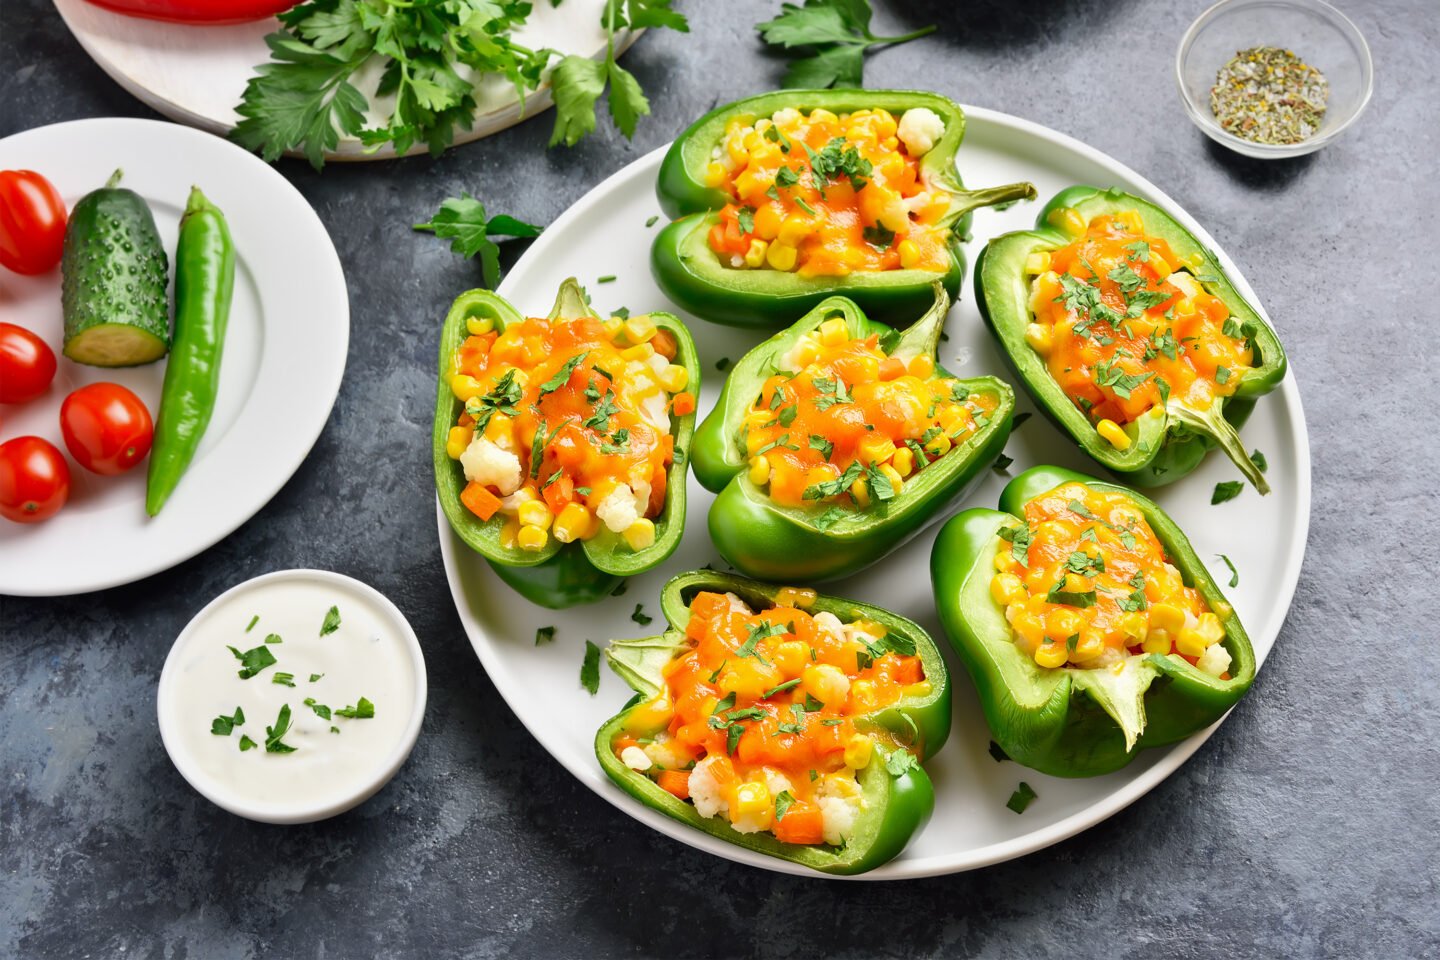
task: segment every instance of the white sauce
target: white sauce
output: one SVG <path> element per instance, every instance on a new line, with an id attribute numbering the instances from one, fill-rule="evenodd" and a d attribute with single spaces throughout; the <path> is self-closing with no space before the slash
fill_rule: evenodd
<path id="1" fill-rule="evenodd" d="M 415 671 L 407 643 L 391 616 L 369 597 L 325 580 L 300 577 L 269 581 L 236 591 L 202 614 L 172 652 L 160 687 L 158 707 L 169 750 L 183 773 L 203 794 L 223 796 L 259 812 L 272 814 L 339 803 L 365 789 L 388 764 L 407 731 L 415 706 Z M 243 665 L 227 646 L 243 651 L 264 645 L 278 661 L 246 680 L 237 676 Z M 295 748 L 291 753 L 266 752 L 266 726 L 275 726 L 282 705 L 291 707 L 290 725 L 281 742 Z M 226 737 L 212 733 L 212 721 L 219 716 L 232 716 L 239 705 L 245 720 Z M 333 712 L 357 704 L 362 696 L 374 703 L 374 718 L 343 718 Z M 337 606 L 341 621 L 334 633 L 319 635 L 330 607 Z M 309 697 L 333 711 L 326 721 L 303 702 Z M 293 673 L 294 688 L 273 681 L 278 672 Z M 241 752 L 241 735 L 247 735 L 257 746 Z M 269 634 L 279 634 L 281 643 L 264 643 Z M 248 633 L 245 629 L 255 615 L 260 618 Z"/>

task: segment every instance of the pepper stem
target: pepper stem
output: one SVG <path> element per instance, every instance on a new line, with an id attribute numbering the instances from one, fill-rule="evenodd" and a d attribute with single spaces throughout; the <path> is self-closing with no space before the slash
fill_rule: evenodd
<path id="1" fill-rule="evenodd" d="M 1034 186 L 1031 182 L 1018 182 L 999 186 L 975 190 L 960 190 L 952 192 L 950 216 L 962 216 L 980 208 L 1012 203 L 1022 200 L 1032 200 L 1038 195 Z"/>
<path id="2" fill-rule="evenodd" d="M 1270 488 L 1264 476 L 1250 458 L 1235 428 L 1223 415 L 1220 401 L 1216 400 L 1203 411 L 1178 402 L 1167 404 L 1167 413 L 1174 420 L 1195 432 L 1208 436 L 1216 442 L 1261 495 L 1270 493 Z"/>
<path id="3" fill-rule="evenodd" d="M 117 169 L 106 182 L 105 189 L 113 189 L 119 184 L 123 176 L 123 169 Z"/>

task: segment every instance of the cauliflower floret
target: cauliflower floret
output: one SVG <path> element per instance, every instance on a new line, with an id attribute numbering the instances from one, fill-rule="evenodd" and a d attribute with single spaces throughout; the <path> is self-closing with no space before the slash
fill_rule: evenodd
<path id="1" fill-rule="evenodd" d="M 690 797 L 698 814 L 703 817 L 722 815 L 728 816 L 729 806 L 724 791 L 711 772 L 711 766 L 718 758 L 708 757 L 698 763 L 691 773 L 688 783 Z"/>
<path id="2" fill-rule="evenodd" d="M 782 772 L 765 766 L 760 772 L 772 797 L 778 797 L 780 793 L 793 790 L 793 784 Z"/>
<path id="3" fill-rule="evenodd" d="M 521 488 L 509 495 L 501 498 L 501 512 L 508 514 L 516 514 L 521 506 L 526 502 L 537 499 L 535 495 L 530 489 Z"/>
<path id="4" fill-rule="evenodd" d="M 502 496 L 513 494 L 521 485 L 521 465 L 517 456 L 502 449 L 478 432 L 460 458 L 466 480 L 497 488 Z"/>
<path id="5" fill-rule="evenodd" d="M 771 118 L 774 124 L 782 130 L 788 129 L 798 123 L 801 119 L 801 115 L 796 108 L 786 107 L 776 112 Z"/>
<path id="6" fill-rule="evenodd" d="M 613 532 L 621 533 L 640 518 L 640 514 L 637 510 L 637 501 L 634 490 L 627 484 L 617 484 L 615 489 L 605 497 L 595 509 L 596 516 Z"/>
<path id="7" fill-rule="evenodd" d="M 863 806 L 861 790 L 857 781 L 851 776 L 841 773 L 824 776 L 817 785 L 815 796 L 822 813 L 823 832 L 825 842 L 832 845 L 839 845 L 853 832 L 855 821 Z"/>
<path id="8" fill-rule="evenodd" d="M 944 121 L 933 111 L 925 107 L 908 109 L 901 117 L 897 129 L 897 136 L 904 144 L 909 155 L 918 158 L 929 152 L 944 134 L 945 128 Z"/>
<path id="9" fill-rule="evenodd" d="M 832 637 L 843 638 L 845 634 L 845 627 L 834 614 L 827 611 L 823 611 L 814 615 L 814 624 L 819 632 Z"/>
<path id="10" fill-rule="evenodd" d="M 733 593 L 727 592 L 725 596 L 731 612 L 739 613 L 747 616 L 752 615 L 753 612 L 743 600 Z"/>
<path id="11" fill-rule="evenodd" d="M 665 769 L 681 769 L 688 763 L 692 756 L 676 748 L 675 741 L 666 734 L 662 733 L 656 735 L 652 742 L 643 747 L 645 753 L 654 764 Z"/>
<path id="12" fill-rule="evenodd" d="M 858 642 L 868 646 L 873 646 L 881 639 L 868 632 L 861 629 L 853 623 L 842 625 L 842 636 L 848 642 L 854 643 Z"/>
<path id="13" fill-rule="evenodd" d="M 635 745 L 631 745 L 624 748 L 620 754 L 620 759 L 627 767 L 639 771 L 649 770 L 652 761 L 643 749 Z"/>
<path id="14" fill-rule="evenodd" d="M 1222 644 L 1217 643 L 1208 647 L 1197 660 L 1196 666 L 1202 671 L 1212 676 L 1219 677 L 1227 671 L 1231 664 L 1232 657 Z"/>

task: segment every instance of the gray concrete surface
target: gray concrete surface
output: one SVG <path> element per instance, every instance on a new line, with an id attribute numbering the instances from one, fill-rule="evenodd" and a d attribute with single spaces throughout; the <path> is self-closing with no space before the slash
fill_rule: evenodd
<path id="1" fill-rule="evenodd" d="M 1439 19 L 1433 0 L 1343 1 L 1373 46 L 1378 77 L 1375 101 L 1353 134 L 1310 159 L 1266 165 L 1215 149 L 1185 118 L 1170 76 L 1174 45 L 1205 2 L 887 2 L 876 19 L 886 29 L 941 22 L 938 36 L 871 58 L 868 84 L 925 87 L 1042 122 L 1104 149 L 1168 190 L 1230 250 L 1282 326 L 1305 399 L 1314 456 L 1314 512 L 1305 570 L 1283 634 L 1249 697 L 1188 766 L 1102 827 L 1013 863 L 933 881 L 852 886 L 770 875 L 696 853 L 618 814 L 565 773 L 511 716 L 473 656 L 448 599 L 437 548 L 427 458 L 434 315 L 479 272 L 407 228 L 442 197 L 465 188 L 521 217 L 545 224 L 611 171 L 667 139 L 710 105 L 776 85 L 783 65 L 760 49 L 751 27 L 779 2 L 681 2 L 695 33 L 647 35 L 626 58 L 655 105 L 631 144 L 606 127 L 576 150 L 545 151 L 550 115 L 438 158 L 332 167 L 319 176 L 299 161 L 279 165 L 326 221 L 348 274 L 354 323 L 347 376 L 330 424 L 308 460 L 268 507 L 217 547 L 161 576 L 88 597 L 0 602 L 0 957 L 836 956 L 1397 957 L 1440 955 L 1440 746 L 1440 634 L 1435 625 L 1440 445 L 1434 434 L 1435 227 Z M 330 822 L 288 830 L 251 824 L 219 811 L 187 787 L 167 760 L 154 727 L 153 686 L 170 641 L 203 600 L 250 575 L 291 566 L 331 567 L 376 585 L 400 605 L 424 640 L 432 677 L 426 731 L 410 762 L 375 802 Z M 151 116 L 89 61 L 45 0 L 8 0 L 0 9 L 0 135 L 81 116 Z"/>

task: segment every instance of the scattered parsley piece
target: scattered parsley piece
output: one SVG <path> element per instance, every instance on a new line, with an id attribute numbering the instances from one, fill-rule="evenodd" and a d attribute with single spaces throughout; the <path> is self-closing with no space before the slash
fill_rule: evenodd
<path id="1" fill-rule="evenodd" d="M 837 506 L 832 506 L 823 513 L 815 517 L 811 522 L 818 531 L 825 532 L 846 517 L 847 513 L 844 509 Z"/>
<path id="2" fill-rule="evenodd" d="M 1010 543 L 1013 558 L 1022 566 L 1028 567 L 1028 551 L 1032 541 L 1032 533 L 1027 523 L 1021 521 L 1020 524 L 1003 526 L 999 529 L 998 534 L 1001 539 Z"/>
<path id="3" fill-rule="evenodd" d="M 592 697 L 597 693 L 600 680 L 599 667 L 600 650 L 596 644 L 587 639 L 580 674 L 580 684 Z"/>
<path id="4" fill-rule="evenodd" d="M 631 619 L 638 624 L 642 626 L 648 625 L 653 622 L 653 618 L 643 612 L 643 604 L 637 603 L 634 611 L 631 615 Z"/>
<path id="5" fill-rule="evenodd" d="M 254 628 L 259 621 L 260 618 L 258 614 L 253 616 L 249 623 L 245 629 L 245 633 L 249 633 Z"/>
<path id="6" fill-rule="evenodd" d="M 1218 558 L 1224 562 L 1226 566 L 1230 571 L 1231 575 L 1228 585 L 1232 589 L 1238 587 L 1240 580 L 1238 572 L 1235 566 L 1229 557 L 1223 554 L 1217 554 Z"/>
<path id="7" fill-rule="evenodd" d="M 1017 814 L 1022 814 L 1038 796 L 1028 783 L 1021 781 L 1017 788 L 1007 802 L 1006 807 Z"/>
<path id="8" fill-rule="evenodd" d="M 539 390 L 537 400 L 566 386 L 569 382 L 575 369 L 588 357 L 588 350 L 571 357 L 563 363 L 556 373 L 542 384 Z"/>
<path id="9" fill-rule="evenodd" d="M 212 720 L 212 734 L 220 736 L 230 736 L 234 727 L 242 725 L 245 720 L 242 708 L 237 706 L 233 715 L 229 716 L 221 715 Z"/>
<path id="10" fill-rule="evenodd" d="M 554 625 L 541 627 L 536 630 L 535 641 L 536 646 L 553 641 L 556 631 L 556 627 Z"/>
<path id="11" fill-rule="evenodd" d="M 283 642 L 283 641 L 280 635 L 273 633 L 269 633 L 265 638 L 263 642 L 267 644 L 278 644 Z"/>
<path id="12" fill-rule="evenodd" d="M 897 748 L 888 754 L 885 759 L 885 765 L 888 772 L 895 777 L 899 777 L 912 770 L 921 766 L 913 754 L 906 750 Z"/>
<path id="13" fill-rule="evenodd" d="M 332 719 L 332 715 L 331 708 L 324 704 L 320 704 L 313 698 L 306 698 L 303 702 L 305 706 L 310 707 L 314 713 L 322 719 L 328 721 Z"/>
<path id="14" fill-rule="evenodd" d="M 493 237 L 506 237 L 527 239 L 539 236 L 543 228 L 503 214 L 487 218 L 485 207 L 468 193 L 462 192 L 461 197 L 445 199 L 430 220 L 413 226 L 413 230 L 433 233 L 438 239 L 452 239 L 451 251 L 467 259 L 480 255 L 482 281 L 487 288 L 494 289 L 501 279 L 500 248 Z"/>
<path id="15" fill-rule="evenodd" d="M 238 672 L 238 676 L 242 679 L 249 679 L 278 661 L 266 646 L 262 645 L 243 652 L 232 646 L 227 646 L 234 656 L 241 661 L 242 667 Z"/>
<path id="16" fill-rule="evenodd" d="M 1217 505 L 1233 499 L 1239 495 L 1243 489 L 1244 485 L 1242 481 L 1227 481 L 1217 483 L 1212 494 L 1211 505 Z"/>
<path id="17" fill-rule="evenodd" d="M 341 626 L 341 617 L 337 606 L 332 606 L 325 615 L 323 622 L 321 626 L 319 635 L 323 637 L 335 632 Z"/>
<path id="18" fill-rule="evenodd" d="M 653 215 L 646 220 L 645 225 L 648 228 L 653 227 L 657 223 L 659 219 L 659 215 Z"/>
<path id="19" fill-rule="evenodd" d="M 239 742 L 239 751 L 244 752 L 253 749 L 259 745 L 247 735 L 242 735 Z"/>
<path id="20" fill-rule="evenodd" d="M 743 735 L 744 729 L 743 725 L 739 723 L 733 723 L 728 727 L 727 732 L 726 751 L 728 755 L 733 755 L 738 747 L 740 740 Z"/>
<path id="21" fill-rule="evenodd" d="M 757 24 L 756 28 L 766 43 L 795 53 L 782 81 L 785 88 L 863 87 L 864 57 L 869 48 L 879 45 L 899 44 L 927 35 L 936 29 L 933 25 L 900 36 L 878 37 L 870 31 L 871 10 L 868 0 L 804 0 L 804 4 L 782 3 L 780 14 L 772 20 Z"/>
<path id="22" fill-rule="evenodd" d="M 796 686 L 800 683 L 800 678 L 796 678 L 786 681 L 771 688 L 767 691 L 763 693 L 761 699 L 768 699 L 776 694 L 790 689 Z"/>
<path id="23" fill-rule="evenodd" d="M 271 753 L 287 753 L 294 752 L 296 748 L 282 742 L 282 738 L 288 732 L 291 720 L 291 711 L 289 705 L 285 704 L 280 709 L 274 726 L 266 726 L 266 732 L 265 751 Z"/>
<path id="24" fill-rule="evenodd" d="M 1256 449 L 1250 453 L 1250 460 L 1261 473 L 1267 472 L 1268 467 L 1268 460 L 1260 450 Z"/>
<path id="25" fill-rule="evenodd" d="M 796 802 L 796 799 L 788 790 L 779 792 L 775 799 L 775 820 L 778 821 L 782 819 L 790 807 Z"/>
<path id="26" fill-rule="evenodd" d="M 1065 590 L 1069 575 L 1062 571 L 1062 575 L 1055 585 L 1049 590 L 1046 596 L 1046 602 L 1054 604 L 1083 608 L 1094 606 L 1097 601 L 1097 592 L 1093 589 L 1082 592 L 1069 591 Z"/>
<path id="27" fill-rule="evenodd" d="M 599 284 L 604 284 L 613 282 L 617 279 L 616 275 L 606 275 L 597 278 L 596 283 Z"/>
<path id="28" fill-rule="evenodd" d="M 293 673 L 276 671 L 272 676 L 272 683 L 285 686 L 292 688 L 296 686 Z"/>
<path id="29" fill-rule="evenodd" d="M 354 719 L 366 719 L 373 718 L 375 714 L 374 704 L 362 695 L 356 705 L 334 710 L 334 715 Z"/>
<path id="30" fill-rule="evenodd" d="M 321 679 L 325 675 L 322 673 L 311 673 L 309 676 L 309 682 L 312 683 L 316 682 Z"/>

